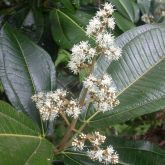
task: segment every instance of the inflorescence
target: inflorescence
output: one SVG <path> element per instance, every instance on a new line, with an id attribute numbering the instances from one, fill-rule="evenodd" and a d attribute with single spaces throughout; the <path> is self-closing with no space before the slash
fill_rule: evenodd
<path id="1" fill-rule="evenodd" d="M 105 142 L 106 138 L 106 137 L 102 135 L 98 132 L 94 132 L 93 134 L 86 134 L 82 133 L 78 135 L 78 136 L 73 139 L 72 144 L 72 145 L 75 151 L 76 150 L 81 151 L 85 149 L 86 148 L 85 143 L 87 143 L 87 141 L 89 145 L 89 143 L 93 146 L 91 148 L 87 150 L 87 154 L 92 160 L 96 160 L 102 163 L 109 164 L 109 163 L 113 164 L 117 164 L 119 159 L 119 157 L 117 153 L 114 150 L 112 146 L 108 146 L 106 149 L 102 149 L 100 146 Z"/>
<path id="2" fill-rule="evenodd" d="M 36 102 L 36 107 L 39 109 L 41 116 L 44 121 L 47 120 L 54 120 L 54 118 L 58 117 L 60 113 L 64 113 L 68 116 L 70 116 L 74 118 L 78 118 L 79 114 L 81 113 L 81 109 L 77 100 L 71 99 L 70 101 L 67 97 L 67 91 L 60 89 L 55 90 L 57 91 L 44 93 L 41 92 L 32 96 L 32 100 Z"/>
<path id="3" fill-rule="evenodd" d="M 94 105 L 96 109 L 102 112 L 105 112 L 113 109 L 113 107 L 117 106 L 119 104 L 119 100 L 116 97 L 116 88 L 112 86 L 112 79 L 109 75 L 105 74 L 101 77 L 103 78 L 97 78 L 92 75 L 89 76 L 84 82 L 84 87 L 87 88 L 90 96 L 91 102 L 93 102 Z"/>
<path id="4" fill-rule="evenodd" d="M 68 66 L 74 74 L 78 74 L 84 69 L 90 70 L 93 66 L 97 56 L 105 56 L 109 60 L 118 60 L 121 55 L 121 49 L 115 45 L 114 38 L 113 34 L 111 32 L 115 27 L 115 22 L 112 14 L 114 11 L 113 4 L 105 3 L 102 9 L 99 10 L 96 14 L 89 22 L 86 29 L 86 34 L 90 37 L 94 37 L 96 45 L 94 48 L 90 45 L 89 41 L 83 41 L 73 46 L 70 60 Z M 68 97 L 67 91 L 60 89 L 56 89 L 58 90 L 45 93 L 41 92 L 32 96 L 32 100 L 36 103 L 36 107 L 38 108 L 42 118 L 44 121 L 49 120 L 53 120 L 61 114 L 77 119 L 81 113 L 82 109 L 79 103 L 79 101 Z M 87 89 L 89 96 L 90 100 L 93 104 L 96 109 L 101 112 L 106 112 L 112 109 L 119 104 L 116 94 L 116 88 L 113 86 L 112 79 L 109 75 L 105 74 L 101 77 L 95 77 L 93 74 L 89 73 L 89 75 L 83 82 L 84 87 Z M 78 136 L 73 139 L 72 143 L 73 149 L 80 151 L 84 150 L 86 142 L 91 143 L 92 147 L 86 150 L 87 155 L 92 159 L 107 164 L 114 164 L 118 163 L 119 156 L 114 150 L 112 146 L 108 146 L 105 150 L 100 147 L 105 141 L 106 137 L 97 132 L 90 134 L 85 134 L 81 132 Z"/>
<path id="5" fill-rule="evenodd" d="M 111 32 L 115 27 L 115 22 L 113 16 L 112 18 L 112 14 L 114 11 L 113 6 L 106 2 L 102 9 L 99 10 L 96 14 L 89 22 L 86 29 L 86 33 L 89 37 L 93 37 L 95 39 L 96 43 L 96 48 L 92 48 L 88 41 L 82 41 L 79 43 L 73 46 L 72 51 L 71 57 L 68 65 L 71 71 L 75 74 L 76 74 L 80 73 L 82 69 L 90 67 L 92 64 L 93 58 L 99 56 L 99 55 L 103 55 L 109 60 L 117 60 L 120 58 L 121 54 L 121 49 L 115 45 L 114 41 L 114 37 L 112 33 Z"/>

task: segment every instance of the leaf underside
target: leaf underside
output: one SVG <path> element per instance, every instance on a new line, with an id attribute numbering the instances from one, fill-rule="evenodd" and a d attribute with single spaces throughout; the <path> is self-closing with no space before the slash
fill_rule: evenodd
<path id="1" fill-rule="evenodd" d="M 101 113 L 93 118 L 89 125 L 93 127 L 101 127 L 123 122 L 145 114 L 157 111 L 165 107 L 165 68 L 165 29 L 162 28 L 155 25 L 146 25 L 133 29 L 125 33 L 116 39 L 116 44 L 123 50 L 122 56 L 119 60 L 111 63 L 102 56 L 98 61 L 98 63 L 94 71 L 94 75 L 101 76 L 105 71 L 113 77 L 114 84 L 117 88 L 118 92 L 118 99 L 120 100 L 120 104 L 111 111 L 106 113 Z M 96 112 L 91 110 L 92 111 L 88 111 L 86 115 L 82 114 L 87 118 L 85 120 Z"/>
<path id="2" fill-rule="evenodd" d="M 26 112 L 30 115 L 32 119 L 39 121 L 39 115 L 35 107 L 34 103 L 32 103 L 31 96 L 35 93 L 42 91 L 49 91 L 55 89 L 55 70 L 54 65 L 49 56 L 46 52 L 31 41 L 26 37 L 17 31 L 13 29 L 7 24 L 0 30 L 0 77 L 4 87 L 6 93 L 11 103 L 15 106 L 17 110 Z"/>

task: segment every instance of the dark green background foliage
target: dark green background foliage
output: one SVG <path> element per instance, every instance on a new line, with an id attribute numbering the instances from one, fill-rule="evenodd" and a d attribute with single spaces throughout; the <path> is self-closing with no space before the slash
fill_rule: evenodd
<path id="1" fill-rule="evenodd" d="M 32 95 L 40 91 L 50 91 L 60 87 L 66 89 L 71 92 L 73 98 L 77 98 L 83 90 L 81 81 L 85 78 L 83 73 L 78 76 L 73 75 L 68 69 L 67 64 L 70 58 L 71 49 L 73 45 L 83 40 L 89 40 L 93 45 L 94 39 L 88 38 L 85 34 L 85 28 L 89 21 L 106 0 L 0 0 L 0 7 L 0 95 L 1 99 L 0 104 L 0 164 L 7 165 L 20 165 L 24 164 L 28 165 L 41 165 L 52 164 L 54 159 L 54 164 L 79 165 L 88 165 L 99 164 L 88 159 L 83 152 L 76 152 L 70 149 L 64 151 L 61 155 L 53 156 L 53 150 L 66 131 L 66 126 L 62 120 L 58 119 L 54 123 L 42 122 L 39 113 L 31 99 Z M 96 111 L 92 106 L 86 111 L 82 113 L 78 122 L 78 127 L 85 123 L 89 123 L 85 131 L 93 131 L 97 130 L 108 136 L 106 144 L 114 146 L 120 156 L 120 165 L 165 165 L 165 151 L 154 144 L 148 142 L 143 140 L 150 136 L 150 141 L 164 148 L 164 126 L 165 115 L 163 110 L 165 107 L 165 16 L 165 2 L 157 0 L 107 0 L 114 5 L 116 10 L 113 15 L 116 22 L 116 26 L 113 33 L 117 38 L 115 42 L 123 50 L 122 57 L 117 61 L 111 63 L 101 56 L 99 59 L 93 73 L 98 76 L 106 72 L 112 76 L 114 84 L 117 88 L 120 105 L 115 107 L 114 111 L 96 115 Z M 148 26 L 141 17 L 145 15 L 149 17 Z M 156 137 L 154 132 L 159 129 L 159 133 Z M 151 134 L 154 134 L 157 140 L 153 140 Z M 139 139 L 142 141 L 134 141 L 131 139 Z"/>

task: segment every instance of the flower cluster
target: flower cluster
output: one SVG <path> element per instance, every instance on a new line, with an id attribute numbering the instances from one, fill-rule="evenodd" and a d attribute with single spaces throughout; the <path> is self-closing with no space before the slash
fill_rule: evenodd
<path id="1" fill-rule="evenodd" d="M 89 25 L 87 25 L 86 31 L 86 35 L 94 37 L 96 41 L 96 48 L 92 48 L 88 42 L 89 41 L 83 41 L 73 46 L 72 51 L 71 58 L 68 65 L 69 67 L 73 72 L 75 74 L 79 73 L 82 69 L 90 67 L 92 63 L 94 56 L 103 55 L 109 60 L 118 60 L 121 55 L 121 49 L 115 45 L 114 41 L 114 37 L 109 31 L 114 29 L 115 27 L 115 22 L 113 17 L 111 17 L 113 12 L 114 12 L 113 5 L 109 4 L 110 3 L 105 3 L 102 9 L 99 10 L 93 18 L 89 21 Z"/>
<path id="2" fill-rule="evenodd" d="M 96 109 L 98 109 L 100 111 L 105 112 L 112 109 L 119 104 L 119 100 L 117 100 L 116 95 L 116 91 L 115 87 L 112 87 L 112 79 L 109 75 L 105 74 L 100 78 L 99 79 L 92 75 L 89 76 L 84 82 L 84 87 L 87 88 L 90 96 L 92 102 L 93 100 L 93 103 Z"/>
<path id="3" fill-rule="evenodd" d="M 142 21 L 148 24 L 149 24 L 154 22 L 154 19 L 153 15 L 149 14 L 143 14 L 141 18 Z"/>
<path id="4" fill-rule="evenodd" d="M 36 107 L 38 108 L 40 113 L 43 120 L 53 120 L 61 113 L 65 113 L 65 114 L 74 118 L 77 118 L 81 112 L 81 109 L 79 105 L 77 100 L 68 100 L 67 97 L 67 93 L 66 91 L 61 89 L 57 89 L 56 91 L 52 92 L 53 91 L 45 93 L 39 92 L 39 93 L 32 96 L 32 100 L 36 103 Z"/>
<path id="5" fill-rule="evenodd" d="M 120 58 L 121 54 L 121 49 L 114 44 L 114 37 L 109 31 L 108 33 L 108 29 L 112 29 L 112 31 L 115 27 L 115 21 L 113 17 L 110 17 L 114 11 L 113 7 L 111 4 L 107 3 L 105 3 L 102 9 L 99 10 L 94 18 L 90 21 L 88 26 L 87 27 L 87 32 L 86 30 L 87 35 L 92 36 L 93 36 L 96 38 L 96 42 L 98 45 L 98 47 L 99 53 L 103 54 L 110 60 L 117 60 Z"/>
<path id="6" fill-rule="evenodd" d="M 110 3 L 105 3 L 102 9 L 101 9 L 97 12 L 95 17 L 94 17 L 89 21 L 89 25 L 87 26 L 86 31 L 87 35 L 92 36 L 96 36 L 101 33 L 105 32 L 107 28 L 109 28 L 113 30 L 115 27 L 115 22 L 113 17 L 110 17 L 114 11 L 113 5 L 109 4 Z"/>
<path id="7" fill-rule="evenodd" d="M 93 58 L 96 54 L 96 50 L 90 46 L 91 45 L 87 42 L 89 41 L 83 41 L 78 44 L 73 46 L 72 51 L 71 58 L 69 62 L 68 66 L 73 72 L 73 73 L 77 74 L 79 71 L 80 70 L 87 67 L 92 64 L 92 60 Z"/>
<path id="8" fill-rule="evenodd" d="M 73 139 L 72 144 L 72 145 L 74 148 L 74 150 L 81 150 L 79 151 L 83 150 L 84 146 L 85 146 L 85 142 L 87 138 L 87 135 L 83 133 L 82 133 L 80 134 L 79 135 L 79 136 Z"/>
<path id="9" fill-rule="evenodd" d="M 107 163 L 116 164 L 118 163 L 118 155 L 114 150 L 112 146 L 109 146 L 105 149 L 100 148 L 100 145 L 104 143 L 106 138 L 106 137 L 102 135 L 98 132 L 94 132 L 93 134 L 85 134 L 83 133 L 79 134 L 79 136 L 73 139 L 72 145 L 74 148 L 74 150 L 83 150 L 85 146 L 85 142 L 89 141 L 92 145 L 92 149 L 87 151 L 87 155 L 93 160 L 98 160 L 99 162 L 109 164 Z"/>
<path id="10" fill-rule="evenodd" d="M 112 146 L 109 146 L 105 149 L 100 149 L 100 148 L 96 150 L 91 150 L 87 152 L 89 157 L 93 160 L 97 160 L 102 163 L 109 164 L 109 163 L 113 164 L 117 164 L 119 161 L 119 157 L 118 155 L 114 150 Z"/>

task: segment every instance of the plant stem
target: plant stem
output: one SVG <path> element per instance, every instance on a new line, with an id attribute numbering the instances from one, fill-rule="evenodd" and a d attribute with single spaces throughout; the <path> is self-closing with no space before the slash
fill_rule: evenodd
<path id="1" fill-rule="evenodd" d="M 58 152 L 62 151 L 66 146 L 66 144 L 69 144 L 67 143 L 72 133 L 73 132 L 75 132 L 72 130 L 75 130 L 76 122 L 77 124 L 78 119 L 74 119 L 70 125 L 68 129 L 60 143 L 57 147 L 57 150 L 56 148 L 55 151 L 56 154 L 58 149 Z M 79 103 L 80 107 L 83 107 L 85 100 L 88 90 L 88 89 L 85 88 L 82 92 L 82 94 L 79 99 Z M 89 74 L 93 71 L 96 60 L 96 58 L 95 56 L 92 62 L 91 69 L 90 67 L 90 72 Z M 85 124 L 84 127 L 86 126 Z"/>
<path id="2" fill-rule="evenodd" d="M 61 141 L 58 147 L 57 147 L 59 151 L 63 150 L 64 146 L 65 148 L 66 143 L 69 139 L 71 134 L 75 129 L 75 125 L 76 125 L 78 119 L 74 119 L 70 125 L 70 126 L 68 130 Z M 83 92 L 82 96 L 80 97 L 80 101 L 79 102 L 80 106 L 83 106 L 87 92 L 87 90 L 86 88 Z"/>
<path id="3" fill-rule="evenodd" d="M 61 117 L 62 117 L 68 126 L 70 126 L 70 122 L 68 120 L 66 116 L 63 112 L 60 112 Z"/>
<path id="4" fill-rule="evenodd" d="M 68 143 L 67 143 L 65 147 L 67 147 L 71 145 L 72 139 L 78 135 L 80 133 L 81 133 L 86 126 L 88 123 L 89 125 L 90 120 L 92 120 L 96 115 L 100 113 L 100 111 L 98 111 L 95 113 L 85 121 L 83 125 L 79 128 L 77 132 Z"/>

